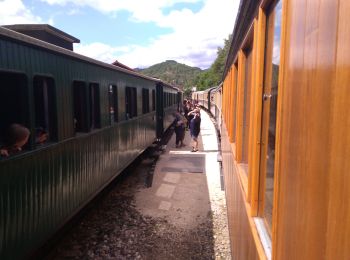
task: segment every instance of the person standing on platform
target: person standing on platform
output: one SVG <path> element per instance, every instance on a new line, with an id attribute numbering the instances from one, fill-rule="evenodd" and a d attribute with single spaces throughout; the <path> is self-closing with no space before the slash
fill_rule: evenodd
<path id="1" fill-rule="evenodd" d="M 183 142 L 184 137 L 185 133 L 185 120 L 179 111 L 178 111 L 174 114 L 175 120 L 174 118 L 174 123 L 176 138 L 176 148 L 179 148 L 186 145 Z"/>
<path id="2" fill-rule="evenodd" d="M 194 115 L 190 122 L 190 133 L 193 143 L 191 152 L 197 152 L 198 150 L 198 138 L 200 131 L 200 125 L 201 121 L 199 109 L 197 108 L 187 114 L 190 116 Z"/>

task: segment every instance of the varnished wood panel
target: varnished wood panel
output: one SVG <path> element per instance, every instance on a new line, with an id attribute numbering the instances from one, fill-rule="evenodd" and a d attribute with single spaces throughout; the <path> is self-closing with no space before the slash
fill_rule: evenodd
<path id="1" fill-rule="evenodd" d="M 230 80 L 231 78 L 230 91 L 230 115 L 228 125 L 229 123 L 229 139 L 230 143 L 234 142 L 234 133 L 233 122 L 235 119 L 235 115 L 234 117 L 235 111 L 234 111 L 235 93 L 235 69 L 233 64 L 231 67 Z"/>
<path id="2" fill-rule="evenodd" d="M 232 127 L 231 123 L 233 119 L 232 118 L 232 113 L 233 115 L 232 108 L 232 103 L 233 87 L 233 83 L 232 85 L 233 79 L 233 72 L 232 65 L 229 73 L 228 76 L 229 91 L 228 104 L 228 113 L 227 124 L 228 134 L 230 142 L 231 142 L 232 136 Z"/>
<path id="3" fill-rule="evenodd" d="M 258 251 L 262 252 L 262 248 L 261 245 L 256 245 L 253 235 L 245 203 L 245 195 L 241 187 L 234 160 L 229 140 L 225 123 L 222 124 L 222 140 L 221 144 L 222 150 L 223 166 L 227 207 L 228 213 L 228 219 L 230 239 L 231 245 L 232 259 L 240 259 L 249 260 L 260 259 Z"/>
<path id="4" fill-rule="evenodd" d="M 328 223 L 333 221 L 329 216 L 328 202 L 330 198 L 329 188 L 330 178 L 334 173 L 331 169 L 330 159 L 338 152 L 336 146 L 331 146 L 333 129 L 338 128 L 332 120 L 332 97 L 335 90 L 334 70 L 336 56 L 338 1 L 332 0 L 313 1 L 309 0 L 283 0 L 286 5 L 284 16 L 286 37 L 284 49 L 283 76 L 283 82 L 281 86 L 283 94 L 278 101 L 281 115 L 277 118 L 279 132 L 277 141 L 278 153 L 276 167 L 278 177 L 275 183 L 278 187 L 278 201 L 276 207 L 275 237 L 273 237 L 273 259 L 325 259 L 328 242 L 327 237 Z M 333 258 L 334 251 L 330 250 L 328 259 L 344 259 L 342 258 Z M 339 233 L 344 231 L 339 229 Z"/>
<path id="5" fill-rule="evenodd" d="M 244 91 L 244 83 L 243 81 L 245 73 L 245 56 L 243 52 L 244 51 L 240 51 L 238 55 L 238 82 L 237 89 L 238 87 L 237 94 L 237 108 L 236 127 L 237 125 L 236 134 L 236 158 L 237 162 L 241 162 L 242 160 L 242 146 L 243 142 L 242 138 L 243 132 L 243 121 Z"/>
<path id="6" fill-rule="evenodd" d="M 350 104 L 350 36 L 350 20 L 348 12 L 350 9 L 350 2 L 347 0 L 339 0 L 339 6 L 338 29 L 335 81 L 333 87 L 333 92 L 332 123 L 330 146 L 330 158 L 331 162 L 329 172 L 329 195 L 327 241 L 327 249 L 326 253 L 327 259 L 350 259 L 350 191 L 349 187 L 350 181 L 350 176 L 349 172 L 350 166 L 350 113 L 348 112 Z"/>
<path id="7" fill-rule="evenodd" d="M 264 186 L 264 178 L 259 174 L 260 158 L 260 150 L 261 120 L 262 107 L 263 79 L 264 66 L 265 34 L 265 16 L 261 8 L 259 11 L 259 16 L 255 26 L 256 27 L 254 40 L 255 49 L 254 47 L 255 55 L 255 60 L 254 58 L 255 67 L 254 72 L 255 76 L 254 81 L 252 86 L 253 90 L 252 92 L 254 96 L 251 103 L 251 109 L 253 112 L 251 118 L 251 137 L 250 146 L 249 171 L 249 176 L 252 176 L 250 185 L 251 191 L 250 193 L 251 197 L 251 216 L 257 216 L 261 204 L 263 189 L 259 188 Z"/>
<path id="8" fill-rule="evenodd" d="M 241 135 L 242 141 L 242 162 L 248 164 L 249 164 L 248 159 L 248 155 L 249 147 L 248 143 L 249 139 L 250 119 L 250 104 L 252 92 L 251 90 L 252 82 L 254 77 L 252 72 L 253 72 L 252 68 L 253 60 L 253 50 L 251 49 L 250 50 L 245 53 L 245 72 L 243 82 L 244 89 L 243 92 L 244 92 L 243 97 L 243 124 L 242 137 Z M 251 48 L 253 44 L 249 47 Z"/>

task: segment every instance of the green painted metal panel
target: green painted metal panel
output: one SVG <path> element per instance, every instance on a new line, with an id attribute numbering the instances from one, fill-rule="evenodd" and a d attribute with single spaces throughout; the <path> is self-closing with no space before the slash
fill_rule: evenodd
<path id="1" fill-rule="evenodd" d="M 31 250 L 37 247 L 42 243 L 62 224 L 75 212 L 86 203 L 99 190 L 131 162 L 148 146 L 154 141 L 155 127 L 151 116 L 147 115 L 138 119 L 127 121 L 113 127 L 87 134 L 38 150 L 0 161 L 0 230 L 1 248 L 0 259 L 25 257 Z"/>
<path id="2" fill-rule="evenodd" d="M 127 85 L 140 89 L 144 88 L 155 89 L 155 82 L 103 67 L 95 65 L 60 54 L 8 40 L 0 37 L 0 71 L 17 71 L 26 75 L 28 83 L 28 94 L 33 93 L 32 85 L 33 77 L 37 75 L 51 75 L 56 89 L 57 129 L 59 142 L 0 161 L 0 259 L 17 258 L 24 257 L 46 240 L 50 236 L 74 213 L 88 202 L 91 197 L 103 187 L 154 141 L 156 127 L 155 112 L 139 116 L 130 120 L 125 121 L 125 105 L 124 92 Z M 85 134 L 74 136 L 72 86 L 73 80 L 98 83 L 100 87 L 101 123 L 104 128 Z M 118 87 L 119 123 L 109 127 L 108 94 L 108 86 L 112 83 Z M 28 102 L 30 127 L 34 130 L 34 106 L 32 96 Z M 141 99 L 137 107 L 141 108 Z"/>

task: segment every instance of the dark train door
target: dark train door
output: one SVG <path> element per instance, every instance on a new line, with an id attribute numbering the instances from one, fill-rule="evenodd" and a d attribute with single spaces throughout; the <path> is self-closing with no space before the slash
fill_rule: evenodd
<path id="1" fill-rule="evenodd" d="M 156 86 L 156 129 L 156 135 L 157 139 L 160 139 L 164 131 L 163 120 L 164 122 L 164 109 L 163 90 L 163 85 L 160 83 L 159 82 Z"/>

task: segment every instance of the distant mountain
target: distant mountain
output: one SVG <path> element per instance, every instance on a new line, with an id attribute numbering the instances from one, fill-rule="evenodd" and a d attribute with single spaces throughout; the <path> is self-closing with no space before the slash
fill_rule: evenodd
<path id="1" fill-rule="evenodd" d="M 187 65 L 178 63 L 173 60 L 167 60 L 167 61 L 157 64 L 145 69 L 134 69 L 144 75 L 145 75 L 161 79 L 163 81 L 176 86 L 180 88 L 180 89 L 192 87 L 194 84 L 196 77 L 204 71 L 199 68 L 195 67 L 191 67 Z"/>

